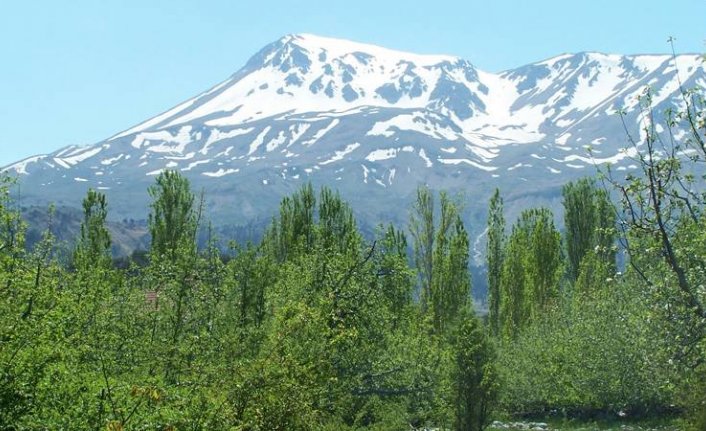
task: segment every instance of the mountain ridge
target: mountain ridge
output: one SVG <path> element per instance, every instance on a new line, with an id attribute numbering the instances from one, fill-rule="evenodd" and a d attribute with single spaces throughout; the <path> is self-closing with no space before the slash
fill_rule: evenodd
<path id="1" fill-rule="evenodd" d="M 680 107 L 680 89 L 706 85 L 706 75 L 700 55 L 620 55 L 589 52 L 564 54 L 499 73 L 485 72 L 460 57 L 411 54 L 365 44 L 304 34 L 286 36 L 264 47 L 226 80 L 162 113 L 93 145 L 65 147 L 52 153 L 30 157 L 1 169 L 17 175 L 23 185 L 23 200 L 32 205 L 51 202 L 76 207 L 89 186 L 106 192 L 115 218 L 138 218 L 146 213 L 149 200 L 145 189 L 163 169 L 177 169 L 190 178 L 195 187 L 206 190 L 210 215 L 218 222 L 239 223 L 273 214 L 279 199 L 307 182 L 336 188 L 359 209 L 359 216 L 372 226 L 379 222 L 404 223 L 417 184 L 464 194 L 475 206 L 466 213 L 473 235 L 480 236 L 486 201 L 496 186 L 506 194 L 511 214 L 526 206 L 528 196 L 536 196 L 535 201 L 557 209 L 561 185 L 580 176 L 590 175 L 598 164 L 611 163 L 615 172 L 634 170 L 636 149 L 629 147 L 622 123 L 613 113 L 622 110 L 629 131 L 640 135 L 642 117 L 640 99 L 650 85 L 655 112 Z"/>
<path id="2" fill-rule="evenodd" d="M 395 53 L 399 57 L 407 56 L 411 58 L 420 58 L 437 59 L 429 65 L 436 65 L 453 60 L 463 62 L 471 67 L 473 63 L 456 56 L 421 55 L 394 50 L 369 44 L 363 44 L 346 40 L 322 37 L 303 33 L 301 34 L 289 34 L 268 45 L 249 59 L 245 66 L 225 80 L 197 96 L 179 104 L 137 125 L 122 131 L 106 139 L 106 141 L 111 141 L 123 136 L 143 130 L 149 129 L 165 121 L 154 121 L 164 117 L 169 113 L 202 96 L 207 95 L 240 77 L 243 72 L 248 70 L 254 61 L 265 52 L 271 51 L 273 46 L 281 48 L 295 41 L 313 39 L 319 41 L 327 41 L 323 45 L 334 46 L 338 44 L 350 45 L 356 48 Z M 635 59 L 642 57 L 658 58 L 661 63 L 671 61 L 674 56 L 667 54 L 633 54 L 629 55 L 607 54 L 595 51 L 584 51 L 576 53 L 565 53 L 517 68 L 496 73 L 481 71 L 485 76 L 508 76 L 523 68 L 536 67 L 550 64 L 567 59 L 581 57 L 594 57 L 599 56 L 607 58 Z M 699 59 L 700 55 L 692 54 L 681 54 L 676 57 L 677 61 L 684 58 Z M 358 52 L 350 50 L 343 50 L 346 55 Z M 58 152 L 66 148 L 77 148 L 73 144 L 59 150 Z M 15 164 L 9 164 L 2 169 L 6 170 Z M 42 155 L 37 155 L 23 159 L 23 161 Z M 350 109 L 367 105 L 353 105 Z M 168 126 L 180 124 L 173 121 Z M 87 148 L 95 144 L 82 146 Z M 319 47 L 326 52 L 326 47 Z"/>

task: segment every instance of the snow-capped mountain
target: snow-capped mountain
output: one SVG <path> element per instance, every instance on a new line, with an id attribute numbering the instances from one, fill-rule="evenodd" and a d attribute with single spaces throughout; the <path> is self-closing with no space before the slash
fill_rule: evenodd
<path id="1" fill-rule="evenodd" d="M 88 186 L 107 192 L 114 216 L 143 218 L 147 211 L 147 188 L 162 169 L 177 169 L 189 177 L 196 188 L 204 188 L 212 218 L 238 224 L 254 217 L 269 217 L 281 197 L 308 181 L 338 188 L 369 223 L 406 221 L 408 204 L 418 183 L 468 194 L 471 214 L 484 214 L 488 195 L 499 186 L 510 201 L 556 200 L 560 186 L 571 179 L 592 173 L 595 164 L 612 163 L 617 171 L 634 169 L 623 126 L 616 112 L 624 111 L 628 126 L 639 136 L 640 107 L 638 98 L 649 85 L 656 113 L 681 104 L 680 88 L 706 87 L 705 65 L 699 55 L 609 55 L 597 53 L 566 54 L 500 73 L 482 72 L 467 60 L 450 56 L 416 55 L 353 42 L 304 34 L 286 36 L 257 52 L 240 71 L 207 91 L 147 121 L 96 144 L 83 147 L 71 146 L 50 154 L 33 157 L 3 168 L 21 178 L 25 203 L 45 203 L 51 201 L 77 206 Z"/>

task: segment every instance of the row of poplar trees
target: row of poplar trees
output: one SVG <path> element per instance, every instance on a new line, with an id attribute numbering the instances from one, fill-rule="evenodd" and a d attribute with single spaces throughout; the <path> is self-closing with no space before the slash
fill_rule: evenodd
<path id="1" fill-rule="evenodd" d="M 615 273 L 617 243 L 616 238 L 616 211 L 606 191 L 596 186 L 595 180 L 586 178 L 568 184 L 562 188 L 565 232 L 563 237 L 555 226 L 553 213 L 548 208 L 533 208 L 523 211 L 507 236 L 502 197 L 497 188 L 489 203 L 486 256 L 488 276 L 488 318 L 490 330 L 495 336 L 507 339 L 515 338 L 521 329 L 556 305 L 563 285 L 569 294 L 587 288 L 585 277 L 609 276 Z M 595 275 L 593 265 L 596 261 L 608 265 L 603 273 Z"/>

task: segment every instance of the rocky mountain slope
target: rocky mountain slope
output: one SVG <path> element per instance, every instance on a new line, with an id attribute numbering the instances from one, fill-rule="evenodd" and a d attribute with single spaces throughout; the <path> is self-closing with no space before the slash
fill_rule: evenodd
<path id="1" fill-rule="evenodd" d="M 597 53 L 566 54 L 500 73 L 484 72 L 465 59 L 449 56 L 416 55 L 364 44 L 304 34 L 285 36 L 254 55 L 243 68 L 218 85 L 153 118 L 94 145 L 66 147 L 50 154 L 34 156 L 2 169 L 20 177 L 24 205 L 56 204 L 77 207 L 89 186 L 107 192 L 113 219 L 146 218 L 148 201 L 147 188 L 162 169 L 176 169 L 189 177 L 196 189 L 204 189 L 209 218 L 217 224 L 241 225 L 271 218 L 279 199 L 307 182 L 336 188 L 353 204 L 366 227 L 389 221 L 404 224 L 416 186 L 422 183 L 466 195 L 468 216 L 474 236 L 481 237 L 487 200 L 495 187 L 500 187 L 512 212 L 537 203 L 556 207 L 562 183 L 594 172 L 596 164 L 611 163 L 616 172 L 636 169 L 618 111 L 623 111 L 628 129 L 639 137 L 641 116 L 638 97 L 650 86 L 656 111 L 681 107 L 680 89 L 706 85 L 706 72 L 700 55 L 612 55 Z"/>

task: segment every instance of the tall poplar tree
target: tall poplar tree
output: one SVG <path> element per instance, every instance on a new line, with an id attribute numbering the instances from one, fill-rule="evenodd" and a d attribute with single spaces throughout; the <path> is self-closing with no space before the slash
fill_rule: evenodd
<path id="1" fill-rule="evenodd" d="M 503 255 L 505 243 L 505 222 L 503 210 L 503 200 L 498 189 L 496 189 L 490 201 L 488 215 L 488 223 L 487 231 L 488 239 L 486 253 L 488 277 L 488 304 L 489 308 L 488 315 L 490 329 L 492 334 L 497 336 L 499 332 L 500 294 L 500 285 L 503 263 Z"/>
<path id="2" fill-rule="evenodd" d="M 195 199 L 188 180 L 176 171 L 167 170 L 160 173 L 155 184 L 148 189 L 149 193 L 153 200 L 149 217 L 149 228 L 152 240 L 152 252 L 154 256 L 162 256 L 174 262 L 180 248 L 185 247 L 190 251 L 195 251 L 195 238 L 198 221 L 198 216 L 195 207 Z"/>
<path id="3" fill-rule="evenodd" d="M 527 210 L 521 218 L 522 225 L 528 232 L 529 244 L 527 266 L 529 277 L 529 284 L 530 290 L 527 296 L 529 301 L 530 317 L 534 318 L 537 314 L 545 312 L 559 294 L 559 283 L 562 262 L 561 253 L 561 236 L 554 224 L 552 212 L 545 208 Z"/>
<path id="4" fill-rule="evenodd" d="M 195 348 L 195 344 L 189 342 L 188 334 L 199 330 L 196 309 L 200 307 L 203 298 L 196 294 L 199 286 L 197 272 L 196 234 L 199 216 L 194 206 L 194 196 L 188 180 L 177 171 L 162 171 L 148 191 L 153 200 L 148 222 L 152 240 L 152 263 L 150 270 L 157 281 L 153 292 L 157 298 L 153 312 L 153 342 L 159 342 L 167 361 L 164 365 L 164 376 L 166 381 L 172 384 L 178 381 L 183 370 L 183 366 Z M 168 319 L 162 319 L 158 316 L 164 312 Z"/>
<path id="5" fill-rule="evenodd" d="M 527 306 L 525 297 L 527 288 L 526 259 L 528 244 L 527 232 L 516 222 L 512 228 L 505 250 L 499 289 L 499 309 L 498 318 L 499 332 L 506 338 L 513 338 L 527 320 Z"/>
<path id="6" fill-rule="evenodd" d="M 417 192 L 417 200 L 412 215 L 410 225 L 414 248 L 414 258 L 419 276 L 422 311 L 431 314 L 435 332 L 445 333 L 454 326 L 460 314 L 470 303 L 471 282 L 468 271 L 469 253 L 469 244 L 468 235 L 461 219 L 458 205 L 443 191 L 439 196 L 439 205 L 438 222 L 434 211 L 435 201 L 432 191 L 425 187 L 420 187 Z"/>
<path id="7" fill-rule="evenodd" d="M 434 198 L 432 193 L 427 186 L 422 186 L 417 189 L 417 197 L 415 202 L 410 220 L 410 232 L 413 239 L 414 263 L 419 275 L 420 287 L 420 296 L 422 311 L 426 312 L 430 302 L 433 274 L 433 255 L 435 235 Z"/>
<path id="8" fill-rule="evenodd" d="M 84 214 L 84 218 L 80 230 L 80 235 L 74 252 L 73 261 L 78 270 L 89 270 L 97 266 L 105 268 L 109 266 L 111 261 L 110 249 L 111 245 L 111 241 L 110 234 L 106 226 L 107 210 L 106 195 L 93 189 L 89 189 L 82 203 Z"/>
<path id="9" fill-rule="evenodd" d="M 500 286 L 500 323 L 503 335 L 508 338 L 513 338 L 526 325 L 540 313 L 545 312 L 559 293 L 558 285 L 561 267 L 561 246 L 560 235 L 554 226 L 552 212 L 545 208 L 524 210 L 514 226 L 506 247 Z"/>
<path id="10" fill-rule="evenodd" d="M 462 317 L 455 335 L 454 346 L 454 363 L 452 369 L 452 394 L 454 406 L 454 430 L 482 431 L 489 425 L 491 412 L 497 396 L 498 385 L 494 363 L 496 356 L 493 346 L 485 332 L 481 323 L 476 316 L 467 314 Z"/>
<path id="11" fill-rule="evenodd" d="M 591 251 L 595 250 L 598 256 L 613 268 L 615 264 L 615 251 L 613 246 L 615 241 L 615 212 L 606 192 L 596 186 L 595 181 L 589 178 L 584 178 L 575 182 L 571 182 L 565 185 L 562 190 L 564 211 L 566 248 L 567 252 L 567 272 L 570 280 L 573 284 L 578 278 L 582 259 Z"/>

